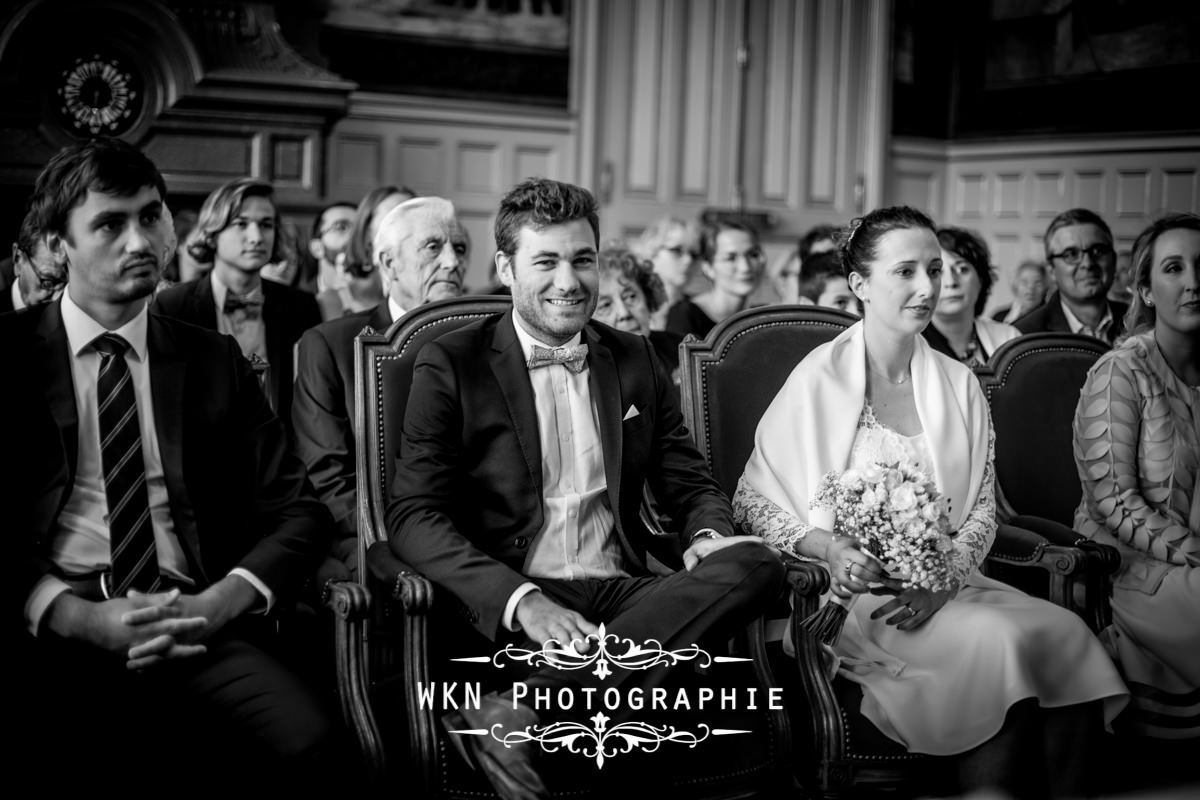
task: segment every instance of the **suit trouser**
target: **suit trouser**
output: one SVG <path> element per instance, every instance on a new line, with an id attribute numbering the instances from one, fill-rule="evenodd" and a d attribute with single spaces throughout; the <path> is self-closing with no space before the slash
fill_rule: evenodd
<path id="1" fill-rule="evenodd" d="M 597 624 L 604 621 L 606 633 L 640 645 L 652 639 L 659 642 L 663 650 L 675 650 L 697 645 L 718 646 L 769 608 L 780 597 L 785 571 L 777 556 L 762 545 L 747 542 L 726 547 L 709 555 L 691 571 L 681 570 L 667 577 L 650 576 L 631 578 L 570 580 L 540 579 L 534 580 L 548 597 Z M 544 687 L 552 691 L 565 687 L 626 690 L 633 685 L 647 691 L 670 679 L 671 669 L 660 667 L 643 670 L 614 668 L 611 675 L 602 679 L 589 670 L 564 671 L 546 666 L 525 679 L 531 690 Z M 623 645 L 612 650 L 623 652 Z"/>
<path id="2" fill-rule="evenodd" d="M 337 758 L 345 757 L 332 720 L 317 694 L 264 648 L 230 630 L 209 640 L 207 653 L 134 672 L 125 668 L 124 659 L 82 644 L 47 635 L 36 640 L 24 633 L 23 685 L 16 703 L 22 726 L 30 733 L 28 761 L 41 766 L 49 786 L 64 789 L 74 784 L 92 786 L 107 779 L 114 788 L 128 787 L 130 796 L 143 781 L 164 780 L 180 788 L 269 786 L 280 789 L 290 784 L 309 788 L 326 779 Z"/>

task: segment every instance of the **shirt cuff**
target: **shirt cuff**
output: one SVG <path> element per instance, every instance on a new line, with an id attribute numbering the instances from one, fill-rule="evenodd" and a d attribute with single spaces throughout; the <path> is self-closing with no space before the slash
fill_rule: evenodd
<path id="1" fill-rule="evenodd" d="M 274 605 L 275 599 L 273 592 L 254 574 L 243 568 L 238 567 L 231 570 L 228 574 L 232 576 L 237 576 L 245 580 L 261 594 L 265 600 L 265 607 L 257 608 L 252 609 L 249 613 L 260 614 L 269 614 Z"/>
<path id="2" fill-rule="evenodd" d="M 41 578 L 27 597 L 24 609 L 24 615 L 30 633 L 37 637 L 42 619 L 53 601 L 61 594 L 70 591 L 69 585 L 58 578 L 51 575 L 46 575 Z"/>
<path id="3" fill-rule="evenodd" d="M 515 618 L 516 607 L 521 599 L 531 592 L 540 590 L 536 584 L 527 581 L 516 588 L 508 600 L 505 607 L 502 618 L 502 624 L 508 631 L 517 632 L 521 630 L 521 626 Z"/>
<path id="4" fill-rule="evenodd" d="M 701 538 L 711 538 L 715 539 L 724 538 L 719 532 L 711 528 L 702 528 L 693 533 L 688 540 L 688 546 L 694 545 L 696 541 Z"/>

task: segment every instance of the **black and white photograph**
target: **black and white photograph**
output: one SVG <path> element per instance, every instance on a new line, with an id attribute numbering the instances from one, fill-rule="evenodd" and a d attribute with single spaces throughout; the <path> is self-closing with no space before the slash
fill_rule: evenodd
<path id="1" fill-rule="evenodd" d="M 0 0 L 0 420 L 0 530 L 10 546 L 6 782 L 10 796 L 396 797 L 418 800 L 865 800 L 1173 800 L 1200 796 L 1200 9 L 1193 0 Z"/>

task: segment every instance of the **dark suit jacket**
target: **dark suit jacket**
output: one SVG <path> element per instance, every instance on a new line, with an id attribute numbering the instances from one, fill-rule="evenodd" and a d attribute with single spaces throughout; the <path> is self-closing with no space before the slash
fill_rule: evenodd
<path id="1" fill-rule="evenodd" d="M 266 279 L 262 281 L 264 295 L 263 312 L 268 362 L 270 366 L 268 393 L 278 416 L 290 426 L 292 393 L 294 378 L 294 348 L 304 331 L 322 322 L 319 308 L 313 295 Z M 210 330 L 217 330 L 216 308 L 210 277 L 207 276 L 162 290 L 153 304 L 158 312 Z"/>
<path id="2" fill-rule="evenodd" d="M 1049 296 L 1044 304 L 1021 317 L 1012 324 L 1023 333 L 1043 332 L 1047 331 L 1070 332 L 1070 326 L 1063 311 L 1059 293 L 1055 292 Z M 1124 316 L 1129 307 L 1125 304 L 1109 300 L 1107 301 L 1113 317 L 1113 323 L 1108 332 L 1108 341 L 1111 345 L 1124 331 Z"/>
<path id="3" fill-rule="evenodd" d="M 252 370 L 232 339 L 150 312 L 148 341 L 155 422 L 175 532 L 186 554 L 189 573 L 201 589 L 240 566 L 250 571 L 282 598 L 293 596 L 328 551 L 330 522 L 326 509 L 315 499 L 301 463 L 290 453 L 285 428 L 271 411 Z M 77 414 L 67 339 L 58 301 L 0 319 L 0 340 L 6 343 L 3 359 L 21 377 L 4 394 L 5 419 L 16 413 L 26 424 L 13 426 L 17 448 L 5 456 L 4 509 L 14 527 L 5 530 L 20 552 L 20 577 L 11 585 L 22 601 L 40 577 L 56 569 L 44 555 L 45 542 L 72 488 L 77 459 Z"/>
<path id="4" fill-rule="evenodd" d="M 532 385 L 510 312 L 465 326 L 426 345 L 418 357 L 407 407 L 398 461 L 386 517 L 390 545 L 397 556 L 455 594 L 466 606 L 468 618 L 487 636 L 496 638 L 506 600 L 526 578 L 521 573 L 528 550 L 543 523 L 542 460 Z M 726 536 L 733 533 L 731 507 L 709 474 L 684 425 L 676 392 L 646 337 L 624 333 L 592 321 L 585 329 L 591 394 L 597 408 L 610 507 L 615 516 L 615 530 L 632 574 L 649 574 L 645 555 L 656 547 L 639 518 L 639 506 L 646 481 L 662 507 L 678 523 L 681 539 L 707 526 Z"/>
<path id="5" fill-rule="evenodd" d="M 0 313 L 10 312 L 14 310 L 11 287 L 15 280 L 15 268 L 11 256 L 0 262 Z"/>
<path id="6" fill-rule="evenodd" d="M 385 301 L 374 309 L 330 320 L 306 331 L 300 339 L 297 372 L 292 404 L 292 420 L 296 452 L 305 465 L 318 497 L 332 513 L 336 528 L 333 554 L 353 571 L 356 567 L 357 506 L 356 481 L 356 455 L 353 406 L 355 393 L 354 338 L 368 325 L 381 334 L 392 322 L 388 305 Z"/>

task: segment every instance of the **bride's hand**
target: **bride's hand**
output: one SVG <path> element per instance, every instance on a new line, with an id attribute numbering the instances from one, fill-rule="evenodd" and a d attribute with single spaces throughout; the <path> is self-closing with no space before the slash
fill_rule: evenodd
<path id="1" fill-rule="evenodd" d="M 911 631 L 923 625 L 954 596 L 955 590 L 930 591 L 922 588 L 903 589 L 891 600 L 878 607 L 871 615 L 872 620 L 878 619 L 892 615 L 886 620 L 886 624 L 896 626 L 898 630 Z"/>
<path id="2" fill-rule="evenodd" d="M 831 588 L 834 594 L 846 600 L 854 594 L 869 592 L 871 588 L 869 584 L 876 583 L 892 589 L 900 589 L 900 583 L 889 577 L 878 559 L 861 549 L 856 538 L 839 534 L 832 537 L 828 543 L 825 560 L 830 570 Z"/>

